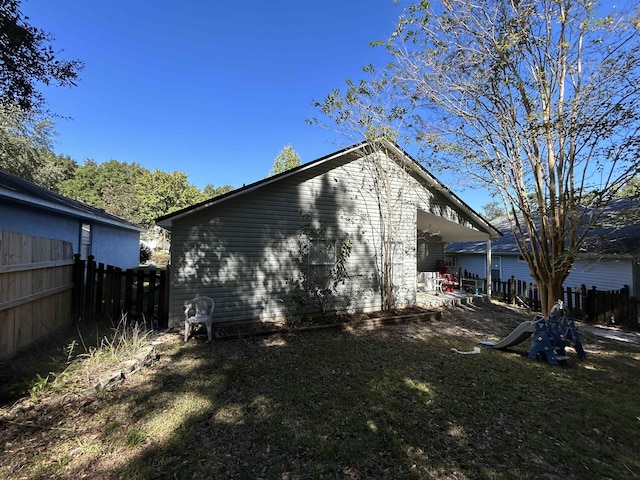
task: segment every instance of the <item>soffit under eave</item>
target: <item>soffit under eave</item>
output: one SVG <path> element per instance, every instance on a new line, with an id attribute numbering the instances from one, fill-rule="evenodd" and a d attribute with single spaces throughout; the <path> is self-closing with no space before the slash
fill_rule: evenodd
<path id="1" fill-rule="evenodd" d="M 422 210 L 418 210 L 417 229 L 422 232 L 441 237 L 443 242 L 472 241 L 486 241 L 490 239 L 489 233 L 458 223 L 446 219 Z"/>

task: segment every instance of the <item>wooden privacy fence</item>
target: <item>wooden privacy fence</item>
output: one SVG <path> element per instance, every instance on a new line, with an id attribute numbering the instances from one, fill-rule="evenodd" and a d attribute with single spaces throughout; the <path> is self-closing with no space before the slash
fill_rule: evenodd
<path id="1" fill-rule="evenodd" d="M 7 358 L 29 345 L 59 329 L 71 325 L 71 303 L 73 284 L 73 249 L 70 242 L 32 236 L 21 233 L 0 230 L 0 358 Z"/>
<path id="2" fill-rule="evenodd" d="M 81 260 L 79 255 L 75 255 L 73 274 L 74 283 L 73 298 L 73 311 L 75 316 L 87 319 L 111 318 L 116 324 L 125 312 L 131 320 L 143 321 L 154 328 L 166 328 L 168 324 L 168 294 L 167 269 L 144 268 L 123 270 L 117 267 L 96 263 L 93 256 L 89 256 L 88 261 Z"/>
<path id="3" fill-rule="evenodd" d="M 590 323 L 613 324 L 637 331 L 640 331 L 638 299 L 630 295 L 630 287 L 626 285 L 619 290 L 607 291 L 597 290 L 594 285 L 590 290 L 583 283 L 582 287 L 572 289 L 568 287 L 563 289 L 563 301 L 566 307 L 578 318 Z M 533 310 L 540 311 L 541 307 L 540 295 L 537 286 L 534 282 L 523 282 L 512 277 L 505 282 L 498 279 L 492 279 L 492 296 L 496 297 L 508 302 L 515 303 L 520 302 L 525 304 Z"/>

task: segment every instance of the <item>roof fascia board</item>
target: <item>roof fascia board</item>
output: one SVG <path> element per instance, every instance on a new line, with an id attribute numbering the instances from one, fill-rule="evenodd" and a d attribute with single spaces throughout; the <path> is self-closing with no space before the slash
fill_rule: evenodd
<path id="1" fill-rule="evenodd" d="M 303 171 L 310 169 L 339 157 L 362 149 L 367 146 L 371 146 L 371 142 L 366 140 L 329 155 L 274 176 L 258 181 L 247 186 L 173 213 L 158 218 L 155 224 L 170 230 L 174 221 L 209 207 L 248 193 Z M 502 233 L 481 217 L 469 206 L 458 197 L 448 188 L 434 177 L 421 165 L 417 162 L 405 151 L 392 141 L 382 138 L 374 141 L 385 144 L 388 148 L 396 153 L 401 161 L 417 167 L 416 171 L 425 182 L 444 195 L 447 199 L 470 217 L 480 226 L 484 226 L 486 232 L 491 239 L 501 237 Z"/>
<path id="2" fill-rule="evenodd" d="M 330 161 L 338 157 L 345 155 L 362 148 L 366 142 L 362 142 L 352 146 L 316 160 L 265 179 L 253 183 L 228 193 L 173 213 L 161 217 L 156 220 L 156 224 L 163 228 L 170 229 L 174 220 L 178 220 L 214 205 L 216 205 L 254 191 L 276 182 Z"/>
<path id="3" fill-rule="evenodd" d="M 42 208 L 48 210 L 69 215 L 76 217 L 125 229 L 141 232 L 146 230 L 142 228 L 131 224 L 124 223 L 107 217 L 102 217 L 98 215 L 94 215 L 69 207 L 52 202 L 45 201 L 32 196 L 6 189 L 0 187 L 0 197 L 4 197 L 16 203 L 21 203 Z"/>

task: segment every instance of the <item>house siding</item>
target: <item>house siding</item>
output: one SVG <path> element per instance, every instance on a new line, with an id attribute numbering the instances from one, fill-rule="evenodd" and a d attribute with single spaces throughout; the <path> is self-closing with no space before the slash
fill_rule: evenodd
<path id="1" fill-rule="evenodd" d="M 5 200 L 0 200 L 0 228 L 4 230 L 18 232 L 34 236 L 71 242 L 74 252 L 78 252 L 80 225 L 78 219 L 72 217 L 59 215 L 52 212 L 47 212 L 10 203 Z"/>
<path id="2" fill-rule="evenodd" d="M 135 230 L 128 230 L 77 218 L 69 215 L 61 215 L 52 211 L 44 211 L 3 201 L 0 204 L 0 228 L 4 230 L 18 232 L 40 237 L 66 241 L 71 243 L 75 253 L 79 253 L 80 231 L 81 223 L 92 223 L 92 239 L 91 252 L 95 257 L 97 262 L 116 266 L 124 269 L 136 267 L 139 263 L 139 232 Z"/>
<path id="3" fill-rule="evenodd" d="M 428 239 L 417 237 L 417 272 L 428 272 L 435 271 L 439 261 L 444 261 L 444 252 L 442 240 L 438 237 Z"/>
<path id="4" fill-rule="evenodd" d="M 448 254 L 451 256 L 455 256 L 456 260 L 456 270 L 460 269 L 464 275 L 465 270 L 472 275 L 476 275 L 481 278 L 486 278 L 487 274 L 485 256 L 461 254 L 455 254 L 457 255 Z"/>
<path id="5" fill-rule="evenodd" d="M 106 265 L 112 265 L 123 269 L 136 268 L 140 263 L 140 236 L 139 232 L 117 228 L 98 223 L 92 224 L 92 240 L 91 251 L 97 261 Z"/>
<path id="6" fill-rule="evenodd" d="M 290 282 L 300 271 L 298 250 L 296 245 L 301 225 L 301 213 L 310 214 L 315 228 L 326 227 L 328 236 L 338 238 L 348 236 L 353 245 L 347 268 L 353 277 L 339 290 L 338 303 L 342 308 L 364 310 L 381 308 L 381 295 L 375 273 L 379 255 L 381 232 L 373 179 L 364 160 L 354 157 L 343 156 L 324 163 L 321 167 L 301 172 L 242 195 L 176 220 L 172 228 L 172 259 L 170 305 L 170 326 L 184 320 L 183 305 L 197 295 L 210 295 L 216 302 L 214 320 L 220 322 L 253 319 L 283 319 L 292 303 L 292 288 Z M 416 207 L 430 208 L 429 200 L 434 196 L 425 193 L 408 196 L 397 192 L 411 192 L 420 186 L 414 178 L 403 174 L 396 163 L 386 160 L 386 168 L 399 170 L 389 176 L 394 179 L 394 241 L 397 248 L 394 277 L 396 301 L 401 305 L 415 302 L 416 262 Z"/>
<path id="7" fill-rule="evenodd" d="M 633 263 L 633 259 L 629 258 L 617 258 L 597 259 L 580 259 L 575 262 L 569 275 L 563 285 L 574 288 L 584 285 L 588 288 L 595 287 L 600 290 L 618 290 L 627 284 L 634 292 Z"/>
<path id="8" fill-rule="evenodd" d="M 633 294 L 637 295 L 633 274 L 633 259 L 628 257 L 614 258 L 579 259 L 575 262 L 568 277 L 564 282 L 564 286 L 574 289 L 586 285 L 588 289 L 594 286 L 599 290 L 617 290 L 626 285 L 630 287 Z M 529 282 L 534 282 L 526 262 L 518 260 L 518 256 L 510 255 L 493 255 L 492 259 L 501 258 L 501 280 L 505 281 L 513 276 L 517 280 Z M 458 268 L 485 278 L 486 274 L 485 256 L 476 254 L 456 254 Z"/>

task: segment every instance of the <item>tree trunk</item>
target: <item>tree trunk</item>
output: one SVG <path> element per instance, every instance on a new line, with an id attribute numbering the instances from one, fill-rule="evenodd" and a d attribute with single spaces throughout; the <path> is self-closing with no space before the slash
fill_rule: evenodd
<path id="1" fill-rule="evenodd" d="M 556 302 L 563 298 L 562 284 L 565 276 L 558 276 L 545 280 L 538 280 L 537 282 L 540 294 L 541 306 L 541 313 L 546 317 L 548 317 L 549 313 Z"/>

